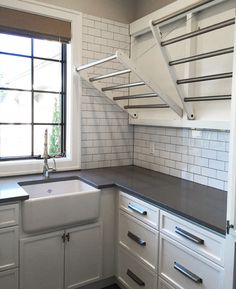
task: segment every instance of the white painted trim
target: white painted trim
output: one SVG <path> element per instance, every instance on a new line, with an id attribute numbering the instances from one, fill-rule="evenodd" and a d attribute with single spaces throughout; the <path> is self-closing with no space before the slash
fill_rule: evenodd
<path id="1" fill-rule="evenodd" d="M 74 68 L 82 64 L 82 13 L 77 12 L 59 7 L 31 0 L 0 0 L 0 6 L 16 9 L 41 15 L 44 15 L 55 18 L 70 21 L 72 31 L 71 52 L 70 69 L 67 70 L 69 75 L 68 80 L 69 93 L 71 96 L 71 101 L 68 102 L 67 107 L 71 113 L 67 115 L 67 133 L 68 157 L 57 160 L 57 170 L 65 170 L 80 169 L 81 165 L 81 98 L 79 97 L 81 94 L 81 85 Z M 38 173 L 42 171 L 43 160 L 24 160 L 22 161 L 12 161 L 0 163 L 0 176 Z"/>
<path id="2" fill-rule="evenodd" d="M 228 178 L 229 182 L 228 186 L 227 205 L 227 218 L 234 227 L 233 229 L 230 229 L 230 235 L 226 235 L 226 239 L 225 256 L 226 260 L 225 267 L 224 288 L 230 289 L 234 289 L 233 279 L 233 275 L 236 265 L 234 261 L 235 255 L 234 249 L 234 245 L 236 241 L 236 191 L 236 135 L 236 72 L 236 54 L 234 54 L 233 67 L 232 95 L 231 104 L 231 118 L 230 135 L 229 158 L 229 169 Z M 234 45 L 236 48 L 236 28 L 235 31 L 235 38 Z"/>

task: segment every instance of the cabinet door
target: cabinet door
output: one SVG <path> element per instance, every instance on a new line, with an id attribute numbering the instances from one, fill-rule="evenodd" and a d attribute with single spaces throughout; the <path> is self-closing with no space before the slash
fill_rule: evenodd
<path id="1" fill-rule="evenodd" d="M 64 244 L 62 240 L 62 236 L 64 233 L 64 231 L 60 231 L 54 233 L 46 234 L 34 237 L 25 238 L 20 241 L 20 289 L 63 289 L 64 287 Z"/>
<path id="2" fill-rule="evenodd" d="M 18 227 L 14 226 L 8 228 L 0 229 L 0 271 L 10 269 L 18 266 Z"/>
<path id="3" fill-rule="evenodd" d="M 0 273 L 0 288 L 3 289 L 18 289 L 18 269 L 13 269 L 15 270 L 9 270 L 1 272 Z"/>
<path id="4" fill-rule="evenodd" d="M 73 289 L 95 281 L 101 279 L 102 265 L 102 223 L 95 223 L 95 224 L 84 226 L 74 228 L 66 231 L 66 236 L 68 236 L 66 245 L 65 250 L 65 289 Z"/>

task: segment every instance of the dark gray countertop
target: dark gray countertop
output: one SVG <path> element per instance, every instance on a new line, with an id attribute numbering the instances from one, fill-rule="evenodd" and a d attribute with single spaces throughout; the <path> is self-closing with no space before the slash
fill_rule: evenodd
<path id="1" fill-rule="evenodd" d="M 224 191 L 160 173 L 134 166 L 123 166 L 121 167 L 102 168 L 78 171 L 62 172 L 51 174 L 51 179 L 75 176 L 81 179 L 99 189 L 115 186 L 126 192 L 191 220 L 217 232 L 223 234 L 225 233 L 227 193 Z M 16 183 L 26 181 L 43 179 L 41 175 L 33 175 L 29 176 L 19 177 L 0 178 L 0 202 L 26 199 L 29 195 Z"/>

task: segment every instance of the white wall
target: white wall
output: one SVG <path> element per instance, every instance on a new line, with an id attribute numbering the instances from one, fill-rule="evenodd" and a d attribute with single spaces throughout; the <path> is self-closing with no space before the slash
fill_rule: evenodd
<path id="1" fill-rule="evenodd" d="M 38 1 L 43 2 L 79 11 L 87 14 L 105 18 L 113 20 L 124 23 L 129 23 L 133 21 L 135 12 L 134 7 L 136 0 L 79 0 L 40 0 Z"/>
<path id="2" fill-rule="evenodd" d="M 136 20 L 148 14 L 165 6 L 177 0 L 140 0 L 136 0 L 135 8 L 135 15 L 134 20 Z"/>

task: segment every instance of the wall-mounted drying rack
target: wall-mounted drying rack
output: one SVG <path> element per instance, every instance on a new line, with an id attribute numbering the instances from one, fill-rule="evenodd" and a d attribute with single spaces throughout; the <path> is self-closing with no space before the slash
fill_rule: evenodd
<path id="1" fill-rule="evenodd" d="M 114 55 L 108 57 L 76 68 L 76 70 L 84 80 L 98 90 L 100 94 L 105 96 L 118 105 L 125 111 L 127 111 L 131 117 L 135 117 L 137 113 L 133 114 L 130 110 L 135 109 L 161 109 L 165 108 L 173 110 L 180 118 L 183 116 L 183 112 L 182 108 L 165 93 L 162 91 L 156 81 L 153 80 L 144 75 L 140 68 L 137 67 L 134 62 L 121 51 L 117 51 Z M 114 61 L 114 60 L 118 61 L 125 69 L 119 71 L 111 72 L 105 75 L 93 76 L 89 75 L 85 70 L 87 70 L 95 66 L 102 64 L 106 62 Z M 136 82 L 115 85 L 109 86 L 104 87 L 104 83 L 100 83 L 99 81 L 114 77 L 120 76 L 122 75 L 129 74 L 132 73 L 140 80 Z M 155 104 L 129 105 L 130 104 L 124 105 L 119 102 L 120 101 L 134 99 L 142 99 L 151 98 L 156 98 L 159 102 Z M 137 87 L 141 87 L 141 86 L 146 88 L 150 91 L 145 93 L 139 94 L 130 94 L 130 92 L 123 96 L 114 96 L 113 92 L 125 89 L 130 89 Z"/>
<path id="2" fill-rule="evenodd" d="M 180 16 L 184 17 L 195 9 L 200 9 L 201 6 L 207 4 L 215 3 L 218 1 L 200 1 L 200 2 L 158 21 L 150 21 L 149 24 L 151 31 L 157 45 L 158 49 L 161 53 L 164 60 L 164 64 L 166 69 L 169 73 L 170 79 L 171 79 L 179 97 L 181 100 L 185 111 L 186 111 L 188 119 L 190 120 L 195 118 L 195 113 L 193 107 L 192 102 L 209 101 L 230 100 L 232 95 L 215 95 L 209 96 L 189 97 L 185 96 L 185 91 L 181 85 L 184 84 L 192 83 L 215 80 L 223 79 L 228 78 L 232 78 L 233 74 L 232 72 L 214 74 L 201 76 L 193 77 L 182 79 L 178 79 L 176 70 L 175 69 L 175 65 L 178 65 L 199 60 L 215 57 L 226 54 L 234 52 L 234 47 L 229 47 L 222 49 L 216 50 L 194 55 L 189 56 L 179 59 L 171 60 L 166 46 L 198 36 L 213 31 L 224 28 L 231 25 L 235 25 L 235 18 L 233 18 L 193 31 L 184 34 L 164 41 L 162 39 L 162 35 L 160 29 L 160 24 L 163 24 L 163 22 L 173 20 Z"/>

